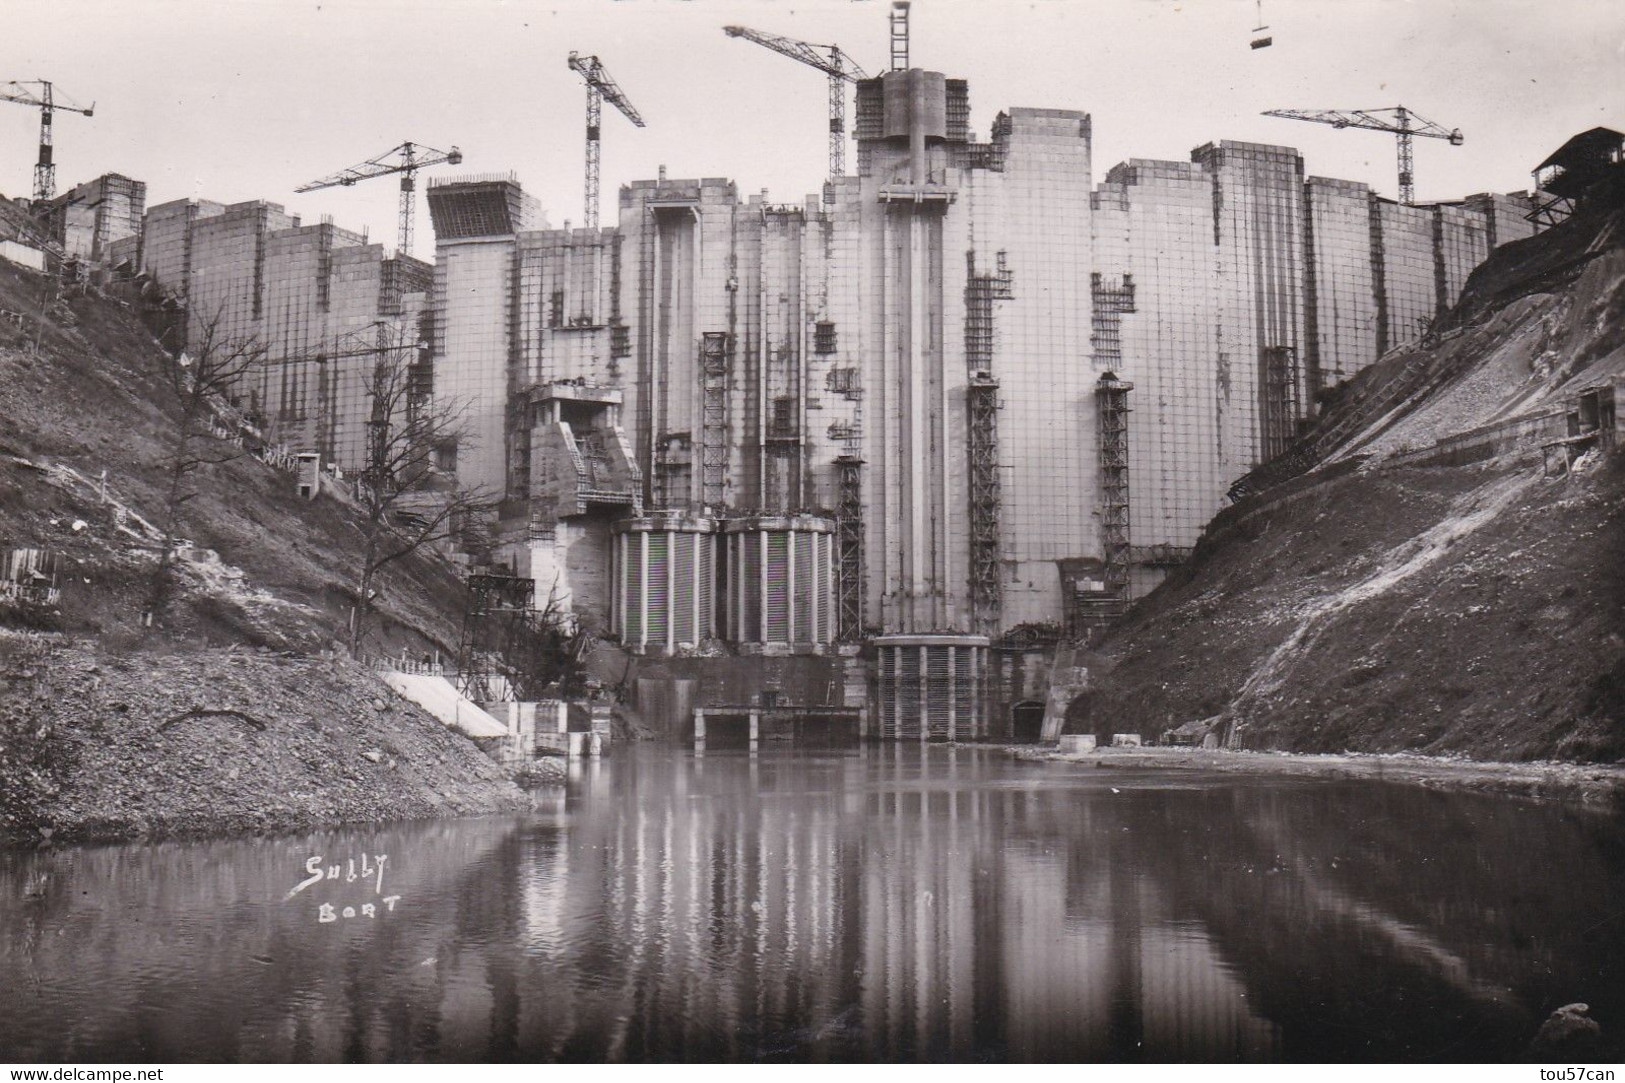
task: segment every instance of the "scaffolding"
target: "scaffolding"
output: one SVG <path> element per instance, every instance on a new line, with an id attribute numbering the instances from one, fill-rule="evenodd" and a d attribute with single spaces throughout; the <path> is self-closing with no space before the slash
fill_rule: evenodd
<path id="1" fill-rule="evenodd" d="M 479 704 L 513 699 L 513 686 L 507 675 L 504 659 L 515 651 L 521 637 L 530 627 L 535 589 L 533 580 L 506 575 L 474 574 L 468 578 L 468 593 L 457 656 L 457 688 L 464 697 Z"/>
<path id="2" fill-rule="evenodd" d="M 1262 455 L 1263 461 L 1268 461 L 1284 453 L 1293 441 L 1299 414 L 1297 351 L 1287 346 L 1264 347 L 1262 360 L 1264 401 Z"/>
<path id="3" fill-rule="evenodd" d="M 1112 371 L 1103 372 L 1096 384 L 1101 502 L 1100 507 L 1100 528 L 1106 590 L 1121 596 L 1127 586 L 1131 549 L 1129 541 L 1128 396 L 1134 385 L 1117 378 Z"/>
<path id="4" fill-rule="evenodd" d="M 974 250 L 967 253 L 965 345 L 968 374 L 967 394 L 970 552 L 970 584 L 973 630 L 988 635 L 996 629 L 1002 609 L 1002 581 L 1000 573 L 1001 500 L 997 424 L 999 382 L 992 375 L 994 348 L 994 301 L 1013 299 L 1013 276 L 1001 251 L 994 271 L 977 272 Z"/>
<path id="5" fill-rule="evenodd" d="M 967 392 L 969 420 L 970 558 L 970 578 L 973 630 L 988 635 L 997 625 L 1001 611 L 1002 585 L 1000 573 L 1000 486 L 996 421 L 999 383 L 989 375 L 971 377 Z"/>
<path id="6" fill-rule="evenodd" d="M 1122 365 L 1121 314 L 1135 312 L 1135 286 L 1131 275 L 1123 274 L 1120 286 L 1106 286 L 1100 273 L 1091 273 L 1091 345 L 1096 365 L 1113 371 Z"/>
<path id="7" fill-rule="evenodd" d="M 702 408 L 702 482 L 704 503 L 714 505 L 723 504 L 728 460 L 727 429 L 728 356 L 727 355 L 727 332 L 704 332 L 701 345 Z"/>
<path id="8" fill-rule="evenodd" d="M 865 461 L 853 450 L 849 450 L 835 459 L 838 476 L 838 525 L 837 529 L 838 597 L 838 634 L 840 642 L 853 643 L 861 640 L 863 620 L 863 510 L 861 469 Z"/>

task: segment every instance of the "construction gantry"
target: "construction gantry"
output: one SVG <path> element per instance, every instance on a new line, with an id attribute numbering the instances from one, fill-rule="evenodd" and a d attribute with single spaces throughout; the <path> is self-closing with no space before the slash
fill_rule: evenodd
<path id="1" fill-rule="evenodd" d="M 1097 422 L 1099 437 L 1100 507 L 1100 531 L 1107 589 L 1121 595 L 1127 587 L 1131 551 L 1129 537 L 1130 504 L 1128 450 L 1128 394 L 1134 386 L 1117 378 L 1113 371 L 1102 372 L 1096 384 Z"/>
<path id="2" fill-rule="evenodd" d="M 457 689 L 465 698 L 477 703 L 514 699 L 511 683 L 505 672 L 506 663 L 529 628 L 529 622 L 534 613 L 535 584 L 532 579 L 501 575 L 475 574 L 468 577 L 468 592 L 457 657 Z"/>
<path id="3" fill-rule="evenodd" d="M 702 415 L 702 443 L 701 456 L 703 501 L 710 505 L 720 505 L 724 502 L 728 457 L 727 427 L 728 366 L 728 336 L 726 332 L 704 332 L 701 345 Z"/>
<path id="4" fill-rule="evenodd" d="M 849 452 L 836 457 L 838 481 L 837 563 L 838 567 L 838 637 L 841 642 L 856 643 L 863 637 L 863 532 L 862 468 L 864 461 L 857 454 Z"/>
<path id="5" fill-rule="evenodd" d="M 970 553 L 970 588 L 973 631 L 990 635 L 997 629 L 1002 607 L 1001 551 L 1000 547 L 1001 505 L 997 419 L 999 383 L 993 375 L 994 333 L 994 301 L 1013 299 L 1013 274 L 1005 263 L 1005 253 L 999 252 L 995 271 L 978 273 L 973 250 L 967 253 L 965 344 L 968 373 L 967 393 Z"/>
<path id="6" fill-rule="evenodd" d="M 1263 388 L 1262 447 L 1260 453 L 1264 462 L 1272 459 L 1286 451 L 1295 436 L 1300 400 L 1298 391 L 1299 377 L 1296 350 L 1287 346 L 1270 346 L 1262 350 Z"/>

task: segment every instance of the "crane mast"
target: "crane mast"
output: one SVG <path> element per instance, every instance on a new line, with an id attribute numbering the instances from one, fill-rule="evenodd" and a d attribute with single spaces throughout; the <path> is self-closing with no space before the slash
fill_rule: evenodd
<path id="1" fill-rule="evenodd" d="M 1261 115 L 1326 124 L 1336 128 L 1353 128 L 1394 133 L 1397 139 L 1398 175 L 1400 203 L 1408 206 L 1414 204 L 1413 136 L 1421 136 L 1446 140 L 1456 147 L 1465 141 L 1460 129 L 1447 129 L 1418 115 L 1402 105 L 1391 108 L 1367 110 L 1270 110 Z"/>
<path id="2" fill-rule="evenodd" d="M 80 107 L 65 99 L 56 91 L 52 82 L 43 80 L 20 82 L 13 81 L 0 85 L 0 100 L 40 108 L 40 131 L 37 163 L 34 170 L 33 199 L 38 202 L 50 201 L 55 195 L 55 166 L 53 156 L 53 114 L 57 111 L 78 113 L 88 117 L 93 115 L 94 103 L 89 107 Z M 37 91 L 28 88 L 37 87 Z"/>
<path id="3" fill-rule="evenodd" d="M 814 44 L 738 26 L 727 26 L 723 29 L 728 36 L 744 38 L 825 73 L 828 80 L 829 125 L 828 136 L 829 175 L 831 179 L 845 175 L 845 84 L 868 78 L 863 69 L 836 45 Z"/>
<path id="4" fill-rule="evenodd" d="M 596 55 L 583 57 L 573 50 L 568 56 L 568 66 L 583 77 L 587 88 L 584 223 L 587 228 L 598 228 L 599 220 L 600 132 L 602 102 L 607 100 L 637 127 L 641 128 L 647 125 Z"/>
<path id="5" fill-rule="evenodd" d="M 367 161 L 298 187 L 295 191 L 301 193 L 337 186 L 352 186 L 360 181 L 392 174 L 401 174 L 398 219 L 398 254 L 410 255 L 414 237 L 415 175 L 421 169 L 442 163 L 459 164 L 464 156 L 455 145 L 446 152 L 408 141 Z"/>

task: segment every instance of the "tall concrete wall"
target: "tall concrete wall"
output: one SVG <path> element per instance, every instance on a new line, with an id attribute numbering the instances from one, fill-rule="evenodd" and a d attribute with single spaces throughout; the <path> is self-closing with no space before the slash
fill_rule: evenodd
<path id="1" fill-rule="evenodd" d="M 1377 287 L 1372 260 L 1371 193 L 1367 185 L 1321 177 L 1308 177 L 1305 187 L 1306 225 L 1306 360 L 1313 389 L 1333 386 L 1355 374 L 1378 357 Z"/>
<path id="2" fill-rule="evenodd" d="M 368 245 L 362 235 L 325 223 L 304 227 L 278 205 L 258 201 L 231 205 L 187 200 L 155 206 L 145 216 L 140 247 L 143 269 L 186 305 L 185 342 L 170 344 L 197 352 L 211 336 L 218 350 L 246 346 L 263 350 L 263 358 L 236 384 L 236 403 L 274 439 L 298 450 L 312 450 L 349 471 L 361 468 L 368 412 L 365 378 L 375 360 L 379 323 L 404 362 L 413 357 L 430 285 L 430 266 L 408 257 L 388 258 L 382 245 Z"/>
<path id="3" fill-rule="evenodd" d="M 1133 290 L 1133 309 L 1118 316 L 1117 345 L 1112 344 L 1112 328 L 1103 322 L 1095 360 L 1135 386 L 1129 397 L 1130 538 L 1135 545 L 1190 546 L 1221 503 L 1228 480 L 1216 451 L 1222 427 L 1219 287 L 1212 236 L 1213 186 L 1205 167 L 1194 163 L 1133 160 L 1113 168 L 1096 193 L 1096 268 L 1104 283 Z"/>
<path id="4" fill-rule="evenodd" d="M 619 226 L 592 231 L 528 229 L 522 193 L 511 179 L 431 186 L 439 249 L 434 306 L 437 388 L 474 405 L 474 435 L 458 452 L 459 477 L 570 513 L 568 440 L 513 405 L 525 389 L 565 380 L 614 391 L 646 506 L 687 511 L 834 511 L 842 464 L 861 461 L 862 627 L 901 634 L 970 629 L 973 473 L 967 448 L 972 367 L 996 380 L 999 630 L 1061 617 L 1062 564 L 1103 560 L 1103 491 L 1095 383 L 1108 370 L 1131 385 L 1127 434 L 1131 584 L 1149 590 L 1169 558 L 1192 544 L 1233 480 L 1289 444 L 1322 388 L 1347 379 L 1451 303 L 1497 233 L 1514 234 L 1515 197 L 1476 197 L 1461 205 L 1406 209 L 1374 197 L 1365 185 L 1305 175 L 1293 148 L 1223 141 L 1196 148 L 1189 162 L 1128 161 L 1091 188 L 1090 119 L 1079 111 L 1014 108 L 997 116 L 988 144 L 971 143 L 965 84 L 912 70 L 858 86 L 858 176 L 835 179 L 824 197 L 779 206 L 719 178 L 642 180 L 621 187 Z M 548 456 L 550 483 L 531 476 L 536 455 Z M 974 358 L 967 327 L 979 320 Z"/>

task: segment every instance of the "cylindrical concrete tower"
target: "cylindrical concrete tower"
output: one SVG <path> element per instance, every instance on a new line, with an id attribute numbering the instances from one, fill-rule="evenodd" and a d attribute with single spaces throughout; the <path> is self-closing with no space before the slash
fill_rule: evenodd
<path id="1" fill-rule="evenodd" d="M 694 647 L 715 634 L 716 520 L 674 512 L 656 512 L 614 523 L 612 628 L 628 648 L 639 654 L 651 650 L 667 652 Z"/>
<path id="2" fill-rule="evenodd" d="M 762 647 L 767 652 L 818 651 L 834 639 L 836 594 L 834 538 L 834 521 L 812 515 L 754 516 L 730 521 L 724 526 L 724 637 L 738 645 Z"/>

